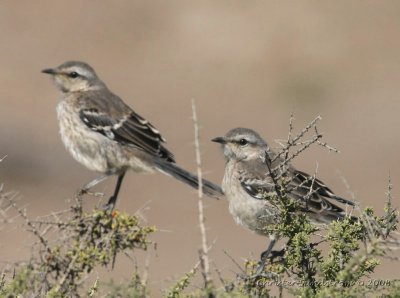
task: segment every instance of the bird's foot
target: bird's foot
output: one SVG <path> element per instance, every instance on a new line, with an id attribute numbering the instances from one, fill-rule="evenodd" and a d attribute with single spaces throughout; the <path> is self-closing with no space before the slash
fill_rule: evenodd
<path id="1" fill-rule="evenodd" d="M 264 270 L 265 268 L 265 261 L 261 260 L 258 264 L 255 274 L 252 275 L 248 277 L 249 279 L 264 278 L 272 278 L 277 277 L 279 276 L 275 273 L 270 271 L 265 272 Z M 274 251 L 271 252 L 271 253 L 272 254 Z"/>
<path id="2" fill-rule="evenodd" d="M 116 199 L 114 196 L 111 196 L 107 203 L 103 205 L 101 209 L 105 211 L 113 211 L 115 207 L 115 203 Z"/>
<path id="3" fill-rule="evenodd" d="M 76 196 L 81 196 L 85 195 L 88 191 L 88 189 L 82 188 L 78 190 L 76 194 L 78 195 Z"/>
<path id="4" fill-rule="evenodd" d="M 109 203 L 105 204 L 101 206 L 101 210 L 106 211 L 111 211 L 109 212 L 113 211 L 115 206 L 112 204 L 107 204 Z"/>
<path id="5" fill-rule="evenodd" d="M 104 195 L 104 193 L 100 192 L 90 192 L 89 189 L 83 188 L 81 189 L 77 192 L 78 197 L 79 196 L 82 196 L 86 194 L 91 196 L 98 197 L 103 197 Z"/>
<path id="6" fill-rule="evenodd" d="M 87 192 L 87 194 L 95 197 L 104 197 L 105 194 L 101 192 Z"/>
<path id="7" fill-rule="evenodd" d="M 249 279 L 260 278 L 260 277 L 269 278 L 277 277 L 278 275 L 272 272 L 264 272 L 266 260 L 269 260 L 272 264 L 274 259 L 278 257 L 284 258 L 283 257 L 285 253 L 285 249 L 282 249 L 278 251 L 267 251 L 262 253 L 261 255 L 261 259 L 258 264 L 255 274 L 248 276 Z"/>
<path id="8" fill-rule="evenodd" d="M 272 264 L 274 260 L 274 259 L 278 257 L 282 258 L 280 259 L 282 260 L 286 251 L 286 250 L 284 247 L 283 249 L 276 251 L 275 250 L 270 252 L 270 256 L 268 258 L 271 262 Z"/>

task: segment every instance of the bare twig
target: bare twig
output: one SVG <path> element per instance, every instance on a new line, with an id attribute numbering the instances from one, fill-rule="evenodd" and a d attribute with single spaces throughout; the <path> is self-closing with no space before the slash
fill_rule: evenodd
<path id="1" fill-rule="evenodd" d="M 328 145 L 327 142 L 322 142 L 318 140 L 317 139 L 317 144 L 328 149 L 330 151 L 332 151 L 336 153 L 340 153 L 340 151 L 336 148 Z M 323 135 L 319 133 L 318 130 L 317 126 L 314 126 L 316 136 L 317 135 Z"/>
<path id="2" fill-rule="evenodd" d="M 291 142 L 293 129 L 293 125 L 294 117 L 293 113 L 291 113 L 289 123 L 289 128 L 287 142 L 285 143 L 289 144 Z M 288 157 L 289 151 L 291 150 L 286 150 L 285 157 L 284 159 L 286 160 Z"/>
<path id="3" fill-rule="evenodd" d="M 143 269 L 142 279 L 141 283 L 142 281 L 143 286 L 147 286 L 148 282 L 149 273 L 150 263 L 150 256 L 148 253 L 145 260 L 144 271 Z"/>
<path id="4" fill-rule="evenodd" d="M 46 249 L 48 253 L 51 253 L 51 250 L 46 239 L 45 239 L 37 229 L 33 223 L 29 220 L 24 211 L 20 208 L 19 208 L 15 202 L 14 198 L 9 196 L 5 196 L 5 198 L 9 201 L 11 205 L 19 214 L 24 220 L 26 224 L 31 230 L 33 233 L 39 240 Z"/>
<path id="5" fill-rule="evenodd" d="M 317 129 L 317 122 L 322 118 L 318 116 L 314 119 L 304 128 L 296 135 L 293 138 L 293 133 L 294 127 L 293 123 L 294 121 L 294 117 L 291 113 L 289 124 L 289 130 L 288 135 L 286 140 L 277 140 L 277 143 L 282 147 L 276 155 L 270 157 L 270 163 L 272 164 L 276 161 L 280 162 L 273 168 L 271 168 L 270 172 L 274 173 L 276 180 L 284 176 L 289 168 L 288 165 L 291 161 L 312 145 L 315 144 L 324 147 L 330 151 L 339 152 L 337 149 L 329 145 L 325 142 L 321 140 L 323 136 Z M 305 136 L 308 132 L 314 132 L 310 139 L 304 140 Z M 294 147 L 298 147 L 298 149 L 291 154 L 291 149 Z"/>
<path id="6" fill-rule="evenodd" d="M 316 164 L 316 168 L 314 172 L 314 173 L 311 178 L 311 185 L 310 185 L 308 193 L 306 194 L 304 198 L 306 202 L 306 209 L 308 209 L 308 203 L 310 199 L 318 190 L 319 189 L 314 189 L 314 185 L 316 177 L 318 170 L 318 163 Z"/>
<path id="7" fill-rule="evenodd" d="M 207 238 L 205 225 L 205 221 L 203 201 L 203 192 L 201 163 L 201 159 L 199 137 L 199 132 L 197 115 L 195 102 L 192 98 L 192 110 L 194 127 L 195 141 L 196 161 L 197 165 L 198 185 L 198 195 L 199 199 L 198 201 L 199 221 L 201 237 L 202 246 L 200 252 L 200 258 L 202 270 L 203 280 L 204 278 L 205 287 L 208 287 L 211 283 L 210 268 L 209 264 L 208 251 Z"/>
<path id="8" fill-rule="evenodd" d="M 234 263 L 243 274 L 246 274 L 246 270 L 242 268 L 238 262 L 229 254 L 228 253 L 225 249 L 224 251 L 223 251 L 226 256 Z"/>
<path id="9" fill-rule="evenodd" d="M 270 176 L 273 181 L 275 191 L 279 198 L 283 198 L 279 184 L 277 180 L 276 169 L 271 169 L 272 162 L 270 157 L 267 151 L 265 151 L 265 163 L 267 166 L 269 173 Z M 286 172 L 283 169 L 282 173 Z M 280 167 L 280 166 L 281 165 L 277 166 Z"/>
<path id="10" fill-rule="evenodd" d="M 386 209 L 386 214 L 385 218 L 386 224 L 386 231 L 384 231 L 384 237 L 386 238 L 388 237 L 390 232 L 397 223 L 397 221 L 394 221 L 393 216 L 395 212 L 395 210 L 392 205 L 392 190 L 393 186 L 390 173 L 389 172 L 388 183 L 388 190 L 386 194 L 387 198 Z"/>
<path id="11" fill-rule="evenodd" d="M 313 127 L 315 127 L 316 123 L 323 118 L 320 117 L 322 116 L 318 116 L 313 120 L 301 131 L 292 139 L 291 137 L 292 133 L 291 130 L 293 130 L 293 116 L 292 114 L 291 119 L 289 125 L 289 131 L 288 140 L 289 140 L 286 145 L 271 161 L 272 162 L 273 162 L 281 157 L 282 155 L 286 155 L 286 153 L 291 147 L 296 146 L 298 141 Z M 285 160 L 287 159 L 286 157 Z"/>
<path id="12" fill-rule="evenodd" d="M 315 143 L 321 138 L 322 138 L 322 135 L 317 135 L 307 142 L 300 148 L 295 152 L 287 158 L 275 168 L 273 169 L 274 171 L 278 169 L 276 168 L 286 168 L 284 167 L 288 164 L 301 153 L 311 146 L 311 145 Z M 285 172 L 284 170 L 282 174 L 286 173 Z M 289 148 L 286 150 L 289 150 L 290 146 Z M 274 160 L 276 159 L 275 157 Z"/>
<path id="13" fill-rule="evenodd" d="M 350 197 L 352 201 L 356 201 L 356 197 L 354 192 L 352 190 L 349 183 L 342 173 L 339 171 L 337 171 L 337 173 L 339 176 L 346 189 L 346 192 Z"/>
<path id="14" fill-rule="evenodd" d="M 73 268 L 76 261 L 79 255 L 77 254 L 73 256 L 68 266 L 64 272 L 59 282 L 55 288 L 56 290 L 56 292 L 58 292 L 64 287 L 67 282 L 68 277 L 70 276 L 73 271 Z"/>

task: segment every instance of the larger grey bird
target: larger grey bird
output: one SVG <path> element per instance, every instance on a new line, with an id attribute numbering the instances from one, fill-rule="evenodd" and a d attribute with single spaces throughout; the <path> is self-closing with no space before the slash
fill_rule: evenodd
<path id="1" fill-rule="evenodd" d="M 55 68 L 43 69 L 43 73 L 51 75 L 61 93 L 61 100 L 57 107 L 57 112 L 62 140 L 65 146 L 75 159 L 89 169 L 103 174 L 87 184 L 81 189 L 85 192 L 111 175 L 117 175 L 118 178 L 114 193 L 110 198 L 107 205 L 110 209 L 114 208 L 123 178 L 127 170 L 138 172 L 152 173 L 157 170 L 173 177 L 193 187 L 198 188 L 198 177 L 177 166 L 173 154 L 163 146 L 165 140 L 153 125 L 134 111 L 120 98 L 109 90 L 105 84 L 97 75 L 93 68 L 86 63 L 77 61 L 68 61 Z M 212 197 L 218 198 L 223 195 L 220 187 L 207 180 L 203 180 L 203 190 L 205 194 Z"/>
<path id="2" fill-rule="evenodd" d="M 289 182 L 287 186 L 288 196 L 298 202 L 299 211 L 307 214 L 314 223 L 320 224 L 343 218 L 347 215 L 344 209 L 335 204 L 340 203 L 354 206 L 353 202 L 337 196 L 321 181 L 316 178 L 296 169 L 290 165 L 285 165 L 283 159 L 278 156 L 268 145 L 258 133 L 250 129 L 242 128 L 236 128 L 229 131 L 225 136 L 214 138 L 212 141 L 222 144 L 223 150 L 226 160 L 225 172 L 222 184 L 222 188 L 229 203 L 229 209 L 237 224 L 241 225 L 259 234 L 270 236 L 271 240 L 269 247 L 262 255 L 262 263 L 271 251 L 276 241 L 276 235 L 270 235 L 265 226 L 278 223 L 280 209 L 266 198 L 266 194 L 276 191 L 274 180 L 270 173 L 286 176 Z"/>

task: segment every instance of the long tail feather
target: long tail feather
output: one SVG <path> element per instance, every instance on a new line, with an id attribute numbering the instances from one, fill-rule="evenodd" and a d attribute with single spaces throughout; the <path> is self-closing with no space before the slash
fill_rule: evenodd
<path id="1" fill-rule="evenodd" d="M 165 160 L 157 159 L 155 163 L 158 170 L 181 181 L 198 190 L 199 185 L 197 176 L 181 168 L 174 163 L 166 162 Z M 205 179 L 202 179 L 203 191 L 204 194 L 210 197 L 218 199 L 222 198 L 224 194 L 221 188 L 215 184 Z"/>

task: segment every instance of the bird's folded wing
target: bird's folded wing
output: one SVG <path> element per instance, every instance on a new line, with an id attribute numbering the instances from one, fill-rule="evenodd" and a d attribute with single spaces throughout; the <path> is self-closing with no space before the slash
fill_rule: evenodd
<path id="1" fill-rule="evenodd" d="M 338 196 L 334 194 L 332 190 L 328 187 L 320 180 L 308 174 L 297 170 L 292 171 L 294 175 L 295 184 L 299 185 L 307 191 L 315 193 L 323 197 L 328 199 L 332 199 L 341 203 L 353 206 L 356 204 L 353 202 Z"/>
<path id="2" fill-rule="evenodd" d="M 173 154 L 165 148 L 161 143 L 166 142 L 157 129 L 141 116 L 131 110 L 123 115 L 113 116 L 97 108 L 81 108 L 79 112 L 80 119 L 91 129 L 102 134 L 110 139 L 125 145 L 133 146 L 153 155 L 160 157 L 169 161 L 174 162 Z"/>
<path id="3" fill-rule="evenodd" d="M 239 179 L 241 185 L 246 192 L 252 197 L 259 200 L 264 199 L 266 199 L 267 195 L 271 192 L 274 191 L 274 186 L 273 182 L 268 180 L 269 179 L 260 179 L 255 177 L 251 177 L 241 176 Z"/>
<path id="4" fill-rule="evenodd" d="M 330 202 L 329 199 L 332 199 L 338 202 L 354 206 L 354 202 L 352 202 L 337 196 L 321 181 L 301 171 L 293 170 L 291 175 L 289 184 L 286 189 L 289 196 L 299 202 L 299 206 L 303 211 L 307 212 L 311 211 L 316 212 L 330 213 L 335 214 L 345 212 L 342 208 Z M 260 173 L 256 173 L 256 175 L 250 175 L 247 170 L 247 174 L 241 173 L 239 180 L 243 188 L 252 198 L 260 200 L 264 199 L 268 199 L 268 193 L 275 192 L 275 185 L 269 174 L 260 175 Z"/>
<path id="5" fill-rule="evenodd" d="M 349 205 L 354 206 L 353 202 L 347 200 L 337 196 L 321 181 L 301 171 L 294 170 L 288 188 L 289 195 L 300 202 L 300 207 L 306 212 L 311 212 L 328 215 L 339 218 L 345 215 L 344 209 L 329 201 L 332 200 Z"/>

